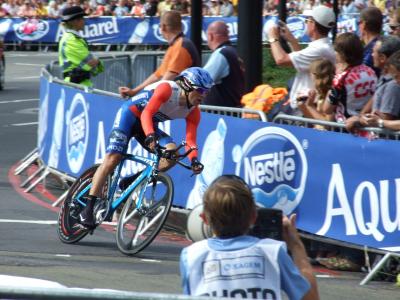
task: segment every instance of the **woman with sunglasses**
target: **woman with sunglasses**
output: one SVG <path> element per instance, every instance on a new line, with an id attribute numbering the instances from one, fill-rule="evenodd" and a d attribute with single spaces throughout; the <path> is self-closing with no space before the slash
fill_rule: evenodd
<path id="1" fill-rule="evenodd" d="M 168 134 L 158 128 L 158 123 L 169 120 L 180 119 L 186 119 L 186 142 L 188 148 L 197 148 L 196 141 L 197 130 L 200 120 L 200 110 L 198 106 L 203 100 L 214 83 L 209 73 L 204 69 L 197 67 L 191 67 L 180 73 L 174 81 L 162 80 L 148 86 L 124 103 L 116 115 L 113 128 L 110 135 L 105 157 L 103 162 L 99 167 L 94 175 L 91 189 L 86 199 L 88 204 L 80 215 L 80 223 L 87 228 L 92 228 L 94 224 L 93 215 L 93 207 L 97 197 L 99 197 L 106 178 L 116 167 L 127 150 L 129 141 L 132 137 L 149 152 L 153 152 L 157 143 L 169 150 L 176 149 L 176 145 Z M 197 158 L 199 152 L 195 150 L 188 155 L 190 159 L 193 173 L 200 174 L 204 167 Z M 174 166 L 174 162 L 167 159 L 160 159 L 159 171 L 165 171 Z M 121 189 L 135 178 L 137 174 L 124 180 L 120 183 Z"/>

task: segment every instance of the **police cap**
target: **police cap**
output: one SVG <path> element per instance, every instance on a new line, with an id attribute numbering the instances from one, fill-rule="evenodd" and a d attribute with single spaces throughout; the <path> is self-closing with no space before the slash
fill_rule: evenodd
<path id="1" fill-rule="evenodd" d="M 79 6 L 71 6 L 73 7 L 68 7 L 63 10 L 62 13 L 61 20 L 64 22 L 72 21 L 72 20 L 84 17 L 86 15 L 83 9 Z"/>

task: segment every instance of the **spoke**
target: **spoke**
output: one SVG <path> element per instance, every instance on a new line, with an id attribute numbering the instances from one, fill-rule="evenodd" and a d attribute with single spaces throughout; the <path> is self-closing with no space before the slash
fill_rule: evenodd
<path id="1" fill-rule="evenodd" d="M 141 235 L 145 233 L 156 221 L 162 217 L 165 210 L 165 207 L 163 207 L 157 215 L 152 218 L 150 222 L 145 222 L 148 223 L 143 229 L 139 231 L 139 227 L 137 231 L 137 233 L 138 231 L 140 236 Z M 146 216 L 146 220 L 148 219 Z"/>
<path id="2" fill-rule="evenodd" d="M 138 239 L 140 235 L 141 228 L 142 228 L 145 222 L 145 219 L 148 219 L 143 217 L 144 218 L 140 218 L 140 220 L 135 232 L 135 234 L 132 239 L 132 246 L 135 246 L 137 243 Z"/>
<path id="3" fill-rule="evenodd" d="M 124 217 L 122 221 L 123 221 L 123 225 L 125 225 L 134 217 L 138 214 L 138 210 L 136 209 L 134 209 L 130 214 Z"/>

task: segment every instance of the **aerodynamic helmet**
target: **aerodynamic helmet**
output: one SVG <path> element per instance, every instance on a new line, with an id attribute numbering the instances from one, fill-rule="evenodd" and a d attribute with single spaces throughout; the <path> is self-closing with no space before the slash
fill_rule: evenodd
<path id="1" fill-rule="evenodd" d="M 194 90 L 198 90 L 202 93 L 208 92 L 214 84 L 214 82 L 209 72 L 199 67 L 193 67 L 186 69 L 179 74 L 176 80 L 180 82 L 181 87 L 187 92 L 190 92 Z"/>

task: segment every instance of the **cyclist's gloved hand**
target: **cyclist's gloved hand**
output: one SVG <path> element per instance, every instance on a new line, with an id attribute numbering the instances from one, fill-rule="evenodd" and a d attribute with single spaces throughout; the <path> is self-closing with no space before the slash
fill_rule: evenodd
<path id="1" fill-rule="evenodd" d="M 192 157 L 191 164 L 191 168 L 194 174 L 200 174 L 203 170 L 204 169 L 204 165 L 196 158 L 198 157 L 194 157 L 193 159 Z"/>
<path id="2" fill-rule="evenodd" d="M 152 134 L 147 135 L 145 140 L 145 144 L 153 153 L 155 152 L 155 148 L 157 144 L 157 138 L 155 134 L 154 133 Z"/>

